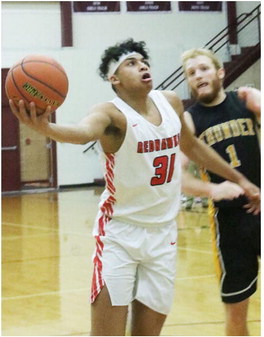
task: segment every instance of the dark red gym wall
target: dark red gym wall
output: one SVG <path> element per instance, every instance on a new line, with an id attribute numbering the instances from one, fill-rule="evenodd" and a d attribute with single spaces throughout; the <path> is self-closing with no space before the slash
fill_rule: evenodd
<path id="1" fill-rule="evenodd" d="M 73 45 L 72 26 L 72 2 L 68 1 L 69 2 L 64 1 L 60 2 L 61 14 L 61 41 L 62 47 L 72 47 Z"/>

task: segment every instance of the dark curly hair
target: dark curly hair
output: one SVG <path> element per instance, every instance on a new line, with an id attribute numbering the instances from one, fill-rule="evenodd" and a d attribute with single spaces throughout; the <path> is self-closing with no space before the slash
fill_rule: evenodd
<path id="1" fill-rule="evenodd" d="M 140 54 L 147 60 L 149 59 L 149 56 L 147 51 L 145 47 L 146 45 L 147 44 L 143 41 L 136 42 L 131 38 L 122 42 L 110 47 L 105 50 L 101 58 L 101 63 L 98 70 L 99 70 L 99 75 L 105 80 L 107 80 L 107 75 L 109 68 L 109 64 L 111 60 L 118 60 L 120 56 L 124 53 L 134 52 L 138 52 Z"/>

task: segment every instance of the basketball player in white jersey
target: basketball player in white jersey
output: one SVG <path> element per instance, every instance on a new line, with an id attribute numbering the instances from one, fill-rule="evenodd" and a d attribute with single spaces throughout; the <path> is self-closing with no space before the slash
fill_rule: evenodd
<path id="1" fill-rule="evenodd" d="M 67 126 L 50 123 L 48 119 L 51 112 L 49 106 L 43 115 L 37 117 L 34 103 L 30 103 L 30 114 L 26 112 L 23 101 L 19 101 L 19 110 L 11 100 L 10 107 L 19 120 L 38 132 L 56 141 L 83 144 L 99 139 L 101 150 L 101 156 L 105 170 L 106 187 L 102 195 L 94 228 L 96 247 L 94 255 L 94 270 L 91 295 L 92 307 L 91 335 L 125 335 L 128 307 L 132 302 L 132 335 L 159 335 L 173 300 L 177 238 L 177 230 L 175 219 L 179 208 L 181 188 L 181 163 L 179 153 L 179 143 L 182 150 L 188 157 L 212 171 L 241 186 L 252 205 L 259 203 L 259 189 L 234 170 L 212 150 L 194 137 L 186 127 L 183 118 L 183 105 L 174 92 L 162 92 L 152 90 L 152 79 L 144 42 L 135 42 L 130 39 L 105 50 L 99 70 L 102 77 L 110 82 L 117 96 L 112 101 L 96 105 L 78 125 Z M 233 185 L 233 191 L 228 197 L 233 198 L 240 194 L 242 190 L 239 186 Z"/>

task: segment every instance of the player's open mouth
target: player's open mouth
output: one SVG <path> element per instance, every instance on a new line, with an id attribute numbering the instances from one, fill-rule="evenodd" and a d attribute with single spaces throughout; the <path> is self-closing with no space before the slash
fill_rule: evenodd
<path id="1" fill-rule="evenodd" d="M 151 81 L 152 79 L 150 73 L 144 73 L 142 77 L 142 81 L 147 82 Z"/>
<path id="2" fill-rule="evenodd" d="M 197 85 L 197 89 L 198 89 L 208 86 L 208 83 L 206 82 L 202 82 L 204 83 L 201 83 Z"/>

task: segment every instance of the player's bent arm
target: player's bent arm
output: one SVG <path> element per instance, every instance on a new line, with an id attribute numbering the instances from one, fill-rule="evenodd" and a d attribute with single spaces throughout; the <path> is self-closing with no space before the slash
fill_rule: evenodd
<path id="1" fill-rule="evenodd" d="M 261 110 L 261 93 L 258 89 L 250 87 L 240 87 L 238 90 L 238 97 L 243 100 L 244 100 L 247 108 L 253 112 L 256 116 L 258 120 L 260 120 Z"/>
<path id="2" fill-rule="evenodd" d="M 252 207 L 257 213 L 260 209 L 260 189 L 249 181 L 246 177 L 236 170 L 231 168 L 228 163 L 224 161 L 220 155 L 196 137 L 194 137 L 194 128 L 189 128 L 184 117 L 189 114 L 184 114 L 183 105 L 182 103 L 174 92 L 166 91 L 163 93 L 179 116 L 182 124 L 180 145 L 183 152 L 192 160 L 201 166 L 206 168 L 211 171 L 226 179 L 237 183 L 244 191 L 249 200 Z"/>
<path id="3" fill-rule="evenodd" d="M 181 149 L 185 155 L 198 164 L 203 167 L 231 181 L 238 183 L 244 177 L 241 173 L 231 168 L 227 162 L 223 160 L 219 154 L 192 134 L 191 130 L 187 126 L 183 116 L 181 116 L 182 127 L 181 134 L 181 139 L 180 143 Z"/>
<path id="4" fill-rule="evenodd" d="M 175 93 L 171 91 L 163 91 L 164 95 L 172 106 L 177 114 L 178 114 L 182 124 L 180 143 L 181 150 L 192 160 L 201 166 L 206 168 L 211 171 L 226 179 L 236 183 L 242 187 L 250 201 L 258 204 L 256 207 L 259 208 L 260 198 L 260 192 L 259 188 L 247 180 L 246 177 L 236 170 L 231 168 L 228 163 L 224 161 L 222 157 L 215 151 L 205 144 L 200 140 L 194 136 L 194 126 L 189 128 L 185 120 L 184 114 L 186 116 L 189 115 L 184 113 L 183 105 L 181 101 Z"/>
<path id="5" fill-rule="evenodd" d="M 259 205 L 260 201 L 260 192 L 259 188 L 250 182 L 246 178 L 246 177 L 236 170 L 231 168 L 227 162 L 225 162 L 219 154 L 201 141 L 198 138 L 194 137 L 181 115 L 182 126 L 181 137 L 181 141 L 180 145 L 183 152 L 192 160 L 203 167 L 204 167 L 222 177 L 226 179 L 236 183 L 242 187 L 250 201 Z"/>
<path id="6" fill-rule="evenodd" d="M 63 142 L 75 144 L 85 144 L 91 141 L 100 139 L 103 135 L 106 129 L 111 123 L 110 115 L 107 111 L 107 103 L 96 106 L 91 109 L 91 113 L 78 124 L 74 125 L 61 125 L 49 122 L 49 117 L 51 113 L 49 106 L 44 114 L 38 116 L 36 112 L 36 108 L 34 103 L 30 103 L 30 112 L 27 112 L 23 101 L 19 101 L 19 108 L 16 108 L 15 104 L 10 99 L 10 106 L 13 113 L 20 121 L 34 130 L 58 142 Z"/>

